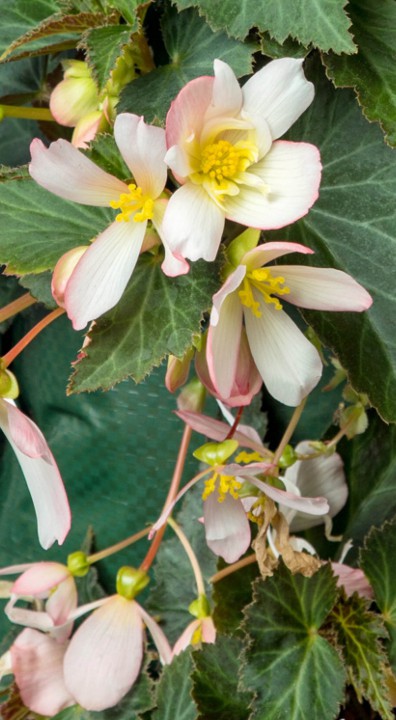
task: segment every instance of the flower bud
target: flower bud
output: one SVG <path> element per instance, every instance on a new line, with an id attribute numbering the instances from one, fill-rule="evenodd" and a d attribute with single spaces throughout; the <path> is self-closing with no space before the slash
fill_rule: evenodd
<path id="1" fill-rule="evenodd" d="M 83 577 L 89 572 L 90 566 L 87 560 L 87 557 L 85 553 L 81 551 L 76 551 L 76 552 L 69 554 L 67 560 L 67 567 L 71 574 L 76 577 Z"/>
<path id="2" fill-rule="evenodd" d="M 0 360 L 0 397 L 5 398 L 12 399 L 16 399 L 19 394 L 19 388 L 17 380 L 15 376 L 12 372 L 5 368 L 2 360 Z"/>
<path id="3" fill-rule="evenodd" d="M 116 589 L 118 594 L 127 599 L 131 600 L 144 589 L 149 582 L 150 579 L 146 572 L 142 570 L 133 568 L 128 566 L 123 566 L 118 571 L 116 581 Z"/>
<path id="4" fill-rule="evenodd" d="M 198 459 L 212 466 L 222 465 L 236 450 L 238 447 L 238 441 L 231 439 L 218 443 L 206 443 L 194 451 L 193 455 Z"/>
<path id="5" fill-rule="evenodd" d="M 206 595 L 201 595 L 191 603 L 188 609 L 189 609 L 190 614 L 199 619 L 210 616 L 210 607 Z"/>

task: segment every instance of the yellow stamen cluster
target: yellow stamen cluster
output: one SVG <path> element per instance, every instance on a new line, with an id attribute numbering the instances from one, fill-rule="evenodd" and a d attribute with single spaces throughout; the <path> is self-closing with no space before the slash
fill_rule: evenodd
<path id="1" fill-rule="evenodd" d="M 131 214 L 134 214 L 132 219 L 136 222 L 141 222 L 152 219 L 153 215 L 154 200 L 151 197 L 143 195 L 142 188 L 137 186 L 134 184 L 128 184 L 129 193 L 121 193 L 118 200 L 112 201 L 110 202 L 110 206 L 114 209 L 119 209 L 120 211 L 116 218 L 116 222 L 129 222 Z"/>
<path id="2" fill-rule="evenodd" d="M 251 309 L 255 317 L 261 317 L 260 303 L 254 297 L 252 287 L 259 291 L 266 303 L 274 304 L 276 310 L 282 310 L 282 305 L 277 297 L 271 295 L 284 295 L 290 293 L 290 288 L 280 286 L 285 283 L 285 278 L 280 276 L 274 277 L 269 268 L 259 268 L 248 272 L 243 281 L 243 287 L 238 293 L 242 304 Z"/>
<path id="3" fill-rule="evenodd" d="M 238 492 L 242 485 L 243 484 L 233 476 L 222 475 L 216 472 L 205 482 L 205 489 L 201 499 L 205 500 L 215 491 L 217 485 L 218 499 L 219 502 L 223 502 L 228 492 L 235 499 L 239 498 Z"/>
<path id="4" fill-rule="evenodd" d="M 235 145 L 226 140 L 220 140 L 216 142 L 207 144 L 202 151 L 200 157 L 200 163 L 196 173 L 192 179 L 198 183 L 209 182 L 217 193 L 235 194 L 237 190 L 235 183 L 239 174 L 244 172 L 251 164 L 257 161 L 257 150 L 253 144 L 248 142 Z"/>
<path id="5" fill-rule="evenodd" d="M 238 463 L 244 463 L 261 462 L 265 459 L 257 452 L 251 452 L 241 451 L 235 458 L 235 462 Z"/>

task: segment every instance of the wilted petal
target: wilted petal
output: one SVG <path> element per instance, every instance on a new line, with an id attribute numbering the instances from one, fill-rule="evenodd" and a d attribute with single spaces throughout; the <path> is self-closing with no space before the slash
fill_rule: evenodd
<path id="1" fill-rule="evenodd" d="M 276 399 L 289 406 L 297 406 L 308 393 L 316 386 L 320 379 L 322 371 L 322 364 L 318 352 L 283 310 L 278 310 L 271 304 L 261 303 L 261 296 L 257 293 L 253 293 L 256 300 L 261 304 L 262 315 L 258 318 L 247 308 L 245 314 L 246 330 L 252 355 L 269 393 Z"/>
<path id="2" fill-rule="evenodd" d="M 15 678 L 23 702 L 30 710 L 45 716 L 52 716 L 64 709 L 75 704 L 75 700 L 66 688 L 63 676 L 63 661 L 66 645 L 60 644 L 52 638 L 32 629 L 25 629 L 17 638 L 11 648 L 12 665 Z"/>
<path id="3" fill-rule="evenodd" d="M 269 125 L 273 140 L 282 136 L 312 102 L 314 95 L 314 87 L 312 83 L 306 80 L 302 69 L 303 59 L 282 58 L 268 63 L 266 66 L 252 76 L 243 87 L 244 111 L 248 117 L 254 119 L 264 117 Z"/>
<path id="4" fill-rule="evenodd" d="M 66 493 L 56 462 L 39 428 L 12 404 L 3 399 L 0 403 L 0 426 L 12 446 L 25 478 L 36 512 L 40 543 L 45 550 L 52 545 L 55 540 L 62 544 L 70 528 L 71 522 L 71 515 Z"/>
<path id="5" fill-rule="evenodd" d="M 130 689 L 138 676 L 143 656 L 143 627 L 137 603 L 117 595 L 110 598 L 86 620 L 82 624 L 73 637 L 66 653 L 64 663 L 65 684 L 69 691 L 85 709 L 99 711 L 116 705 Z"/>
<path id="6" fill-rule="evenodd" d="M 332 268 L 318 268 L 303 266 L 282 266 L 282 275 L 285 279 L 285 284 L 291 290 L 287 295 L 287 301 L 304 308 L 333 311 L 350 311 L 361 312 L 368 309 L 372 303 L 372 299 L 368 292 L 347 273 Z"/>
<path id="7" fill-rule="evenodd" d="M 197 185 L 189 184 L 181 187 L 173 194 L 169 201 L 164 218 L 163 229 L 164 237 L 172 252 L 180 254 L 184 258 L 195 260 L 202 258 L 208 261 L 213 261 L 216 257 L 224 226 L 224 213 L 211 199 L 203 188 Z"/>
<path id="8" fill-rule="evenodd" d="M 251 167 L 250 171 L 258 176 L 268 187 L 269 191 L 265 194 L 252 187 L 243 186 L 238 195 L 224 197 L 224 209 L 227 218 L 243 225 L 264 229 L 275 229 L 283 227 L 297 220 L 305 215 L 317 199 L 321 175 L 321 166 L 319 152 L 315 146 L 305 143 L 297 143 L 278 141 L 272 144 L 271 149 L 263 159 Z"/>
<path id="9" fill-rule="evenodd" d="M 220 556 L 228 563 L 232 563 L 238 560 L 244 553 L 249 546 L 251 537 L 250 526 L 242 504 L 239 499 L 235 499 L 227 493 L 223 502 L 219 502 L 217 498 L 217 492 L 212 492 L 204 503 L 204 521 L 206 541 L 209 547 L 216 555 Z"/>
<path id="10" fill-rule="evenodd" d="M 148 125 L 144 121 L 143 117 L 127 113 L 122 113 L 115 119 L 114 134 L 116 142 L 124 159 L 132 173 L 137 185 L 142 188 L 143 194 L 148 195 L 154 199 L 158 197 L 164 188 L 167 177 L 167 167 L 164 160 L 166 152 L 165 132 L 162 128 Z"/>
<path id="11" fill-rule="evenodd" d="M 64 298 L 65 307 L 74 329 L 79 330 L 84 328 L 89 321 L 96 319 L 116 305 L 123 293 L 136 264 L 143 241 L 147 222 L 136 223 L 132 220 L 128 222 L 114 222 L 101 234 L 96 239 L 80 259 L 68 282 Z"/>
<path id="12" fill-rule="evenodd" d="M 30 175 L 36 182 L 47 190 L 64 199 L 87 205 L 98 206 L 108 206 L 110 202 L 118 199 L 121 193 L 128 193 L 128 188 L 126 184 L 102 170 L 66 140 L 60 139 L 52 143 L 47 149 L 40 139 L 34 139 L 30 146 L 32 159 L 29 168 Z"/>

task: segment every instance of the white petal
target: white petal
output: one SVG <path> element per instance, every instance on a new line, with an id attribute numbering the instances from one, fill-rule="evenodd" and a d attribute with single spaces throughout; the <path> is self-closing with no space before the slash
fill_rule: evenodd
<path id="1" fill-rule="evenodd" d="M 244 553 L 249 546 L 251 537 L 249 522 L 241 502 L 227 494 L 223 502 L 218 502 L 216 490 L 204 501 L 204 521 L 206 540 L 209 547 L 215 554 L 220 556 L 228 563 L 232 563 L 238 560 Z"/>
<path id="2" fill-rule="evenodd" d="M 199 137 L 203 125 L 205 112 L 211 101 L 214 82 L 214 78 L 202 76 L 192 80 L 185 85 L 172 103 L 166 119 L 166 138 L 168 148 L 183 143 L 191 136 Z"/>
<path id="3" fill-rule="evenodd" d="M 219 247 L 224 226 L 224 214 L 201 187 L 188 183 L 177 190 L 170 199 L 165 214 L 163 226 L 163 234 L 172 252 L 179 254 L 184 258 L 192 260 L 204 259 L 211 262 L 215 259 Z"/>
<path id="4" fill-rule="evenodd" d="M 70 528 L 71 522 L 71 515 L 67 497 L 60 473 L 55 460 L 40 430 L 30 419 L 25 416 L 11 403 L 4 400 L 0 404 L 0 426 L 12 446 L 25 478 L 36 511 L 39 540 L 43 548 L 47 549 L 57 540 L 59 544 L 62 544 Z M 34 435 L 37 439 L 35 447 L 44 447 L 42 456 L 31 457 L 23 451 L 24 438 L 29 437 L 27 452 L 31 451 L 32 446 L 31 439 Z M 17 421 L 14 427 L 22 428 L 20 414 L 24 417 L 23 427 L 30 429 L 20 434 L 16 444 L 16 433 L 12 429 L 12 425 Z"/>
<path id="5" fill-rule="evenodd" d="M 246 327 L 250 348 L 255 362 L 269 393 L 276 399 L 289 406 L 297 406 L 302 400 L 318 383 L 322 372 L 322 364 L 318 352 L 283 310 L 276 310 L 272 304 L 265 304 L 258 293 L 254 292 L 255 300 L 261 303 L 262 316 L 257 319 L 249 309 L 244 311 Z"/>
<path id="6" fill-rule="evenodd" d="M 87 205 L 98 206 L 108 206 L 110 202 L 117 199 L 121 193 L 128 193 L 128 188 L 126 184 L 101 169 L 63 138 L 55 142 L 46 148 L 40 139 L 34 139 L 30 147 L 32 159 L 29 168 L 30 175 L 41 186 L 64 199 Z"/>
<path id="7" fill-rule="evenodd" d="M 244 111 L 251 118 L 264 117 L 269 125 L 273 139 L 282 136 L 312 102 L 314 95 L 314 86 L 305 78 L 302 67 L 303 59 L 282 58 L 271 62 L 251 77 L 243 87 Z"/>
<path id="8" fill-rule="evenodd" d="M 227 218 L 248 226 L 264 229 L 275 229 L 290 224 L 305 215 L 317 199 L 321 175 L 321 166 L 319 152 L 315 146 L 305 143 L 295 143 L 279 141 L 273 144 L 269 153 L 260 161 L 250 167 L 250 172 L 255 173 L 268 186 L 269 190 L 266 194 L 247 186 L 241 186 L 239 195 L 225 197 L 223 204 Z"/>
<path id="9" fill-rule="evenodd" d="M 314 515 L 324 515 L 328 513 L 329 507 L 326 497 L 305 497 L 294 494 L 286 490 L 281 490 L 260 480 L 248 473 L 244 467 L 239 474 L 261 490 L 263 493 L 276 502 L 289 508 Z"/>
<path id="10" fill-rule="evenodd" d="M 301 244 L 289 242 L 278 241 L 276 242 L 267 242 L 254 248 L 246 253 L 243 257 L 241 261 L 247 266 L 250 271 L 258 268 L 270 262 L 287 254 L 295 252 L 303 254 L 313 254 L 313 250 Z"/>
<path id="11" fill-rule="evenodd" d="M 214 63 L 215 81 L 214 79 L 212 101 L 205 114 L 205 121 L 209 118 L 220 115 L 227 116 L 232 116 L 236 115 L 240 112 L 242 104 L 242 91 L 235 75 L 230 66 L 221 60 L 216 59 Z"/>
<path id="12" fill-rule="evenodd" d="M 158 650 L 161 662 L 164 664 L 170 664 L 172 659 L 172 650 L 164 633 L 156 621 L 146 612 L 142 606 L 138 604 L 138 609 L 143 620 L 149 630 L 151 635 Z"/>
<path id="13" fill-rule="evenodd" d="M 96 319 L 116 305 L 123 293 L 136 264 L 143 241 L 147 222 L 137 223 L 132 220 L 128 222 L 114 222 L 101 234 L 97 238 L 84 254 L 78 263 L 69 280 L 64 297 L 64 303 L 69 317 L 72 321 L 74 329 L 78 330 L 84 328 L 89 321 Z"/>
<path id="14" fill-rule="evenodd" d="M 336 269 L 299 266 L 282 266 L 281 272 L 285 279 L 285 283 L 290 290 L 287 296 L 287 301 L 304 308 L 334 311 L 353 311 L 360 312 L 369 308 L 372 303 L 372 298 L 366 290 L 349 275 Z"/>
<path id="15" fill-rule="evenodd" d="M 225 299 L 239 287 L 246 274 L 246 265 L 239 265 L 234 272 L 229 275 L 219 291 L 213 296 L 213 305 L 211 313 L 210 322 L 211 326 L 216 326 L 219 321 L 219 316 L 222 305 Z"/>
<path id="16" fill-rule="evenodd" d="M 69 691 L 86 710 L 103 710 L 117 704 L 133 685 L 139 673 L 143 654 L 143 629 L 138 607 L 136 603 L 117 595 L 112 597 L 89 617 L 82 624 L 73 637 L 66 653 L 64 663 L 64 671 L 65 683 Z"/>
<path id="17" fill-rule="evenodd" d="M 123 113 L 117 116 L 114 126 L 114 134 L 116 142 L 124 159 L 132 173 L 137 185 L 142 188 L 143 194 L 148 195 L 154 199 L 158 197 L 164 188 L 167 177 L 167 167 L 164 160 L 166 151 L 165 131 L 161 128 L 148 125 L 144 122 L 143 118 L 129 113 Z"/>
<path id="18" fill-rule="evenodd" d="M 208 332 L 206 354 L 208 368 L 211 380 L 217 393 L 223 398 L 228 398 L 235 382 L 241 337 L 243 312 L 241 303 L 237 293 L 232 292 L 223 301 L 220 312 L 219 321 L 216 326 L 210 325 Z"/>

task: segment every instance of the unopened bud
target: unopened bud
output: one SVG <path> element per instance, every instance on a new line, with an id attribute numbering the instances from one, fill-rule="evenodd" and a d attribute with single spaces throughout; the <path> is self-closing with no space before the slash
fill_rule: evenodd
<path id="1" fill-rule="evenodd" d="M 198 459 L 212 466 L 222 465 L 236 450 L 238 447 L 238 441 L 231 439 L 218 443 L 206 443 L 194 451 L 193 455 Z"/>
<path id="2" fill-rule="evenodd" d="M 89 572 L 90 566 L 87 560 L 87 557 L 85 553 L 81 551 L 76 551 L 76 552 L 69 554 L 67 560 L 67 566 L 71 574 L 76 577 L 83 577 Z"/>
<path id="3" fill-rule="evenodd" d="M 131 600 L 145 588 L 149 582 L 150 579 L 146 572 L 142 570 L 133 568 L 128 566 L 123 566 L 118 571 L 116 581 L 116 589 L 118 594 L 127 599 Z"/>

